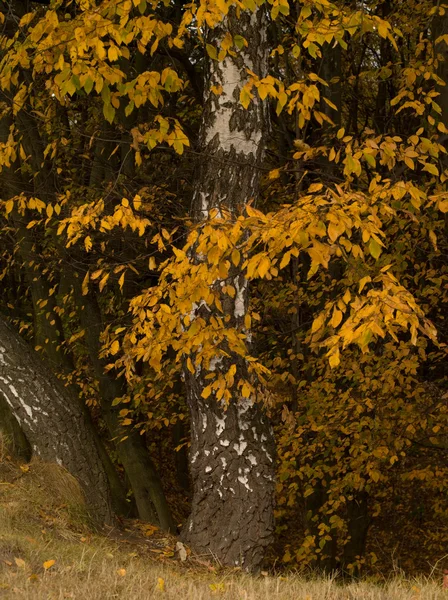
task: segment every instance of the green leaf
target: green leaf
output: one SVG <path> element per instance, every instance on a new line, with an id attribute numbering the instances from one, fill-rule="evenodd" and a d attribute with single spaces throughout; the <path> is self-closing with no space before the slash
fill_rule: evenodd
<path id="1" fill-rule="evenodd" d="M 107 103 L 103 105 L 103 112 L 104 116 L 109 123 L 112 123 L 114 119 L 115 113 L 115 108 L 109 103 Z"/>
<path id="2" fill-rule="evenodd" d="M 380 244 L 373 238 L 371 238 L 369 244 L 369 248 L 370 254 L 374 257 L 372 258 L 378 259 L 380 255 L 382 250 Z"/>

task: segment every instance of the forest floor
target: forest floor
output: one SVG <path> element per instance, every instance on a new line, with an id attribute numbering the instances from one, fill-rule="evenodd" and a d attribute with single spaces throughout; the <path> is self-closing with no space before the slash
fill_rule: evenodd
<path id="1" fill-rule="evenodd" d="M 382 582 L 365 580 L 344 585 L 331 578 L 308 578 L 293 574 L 263 573 L 258 576 L 250 576 L 236 570 L 223 569 L 206 560 L 191 555 L 174 537 L 166 535 L 156 528 L 134 521 L 126 521 L 99 534 L 93 534 L 86 521 L 77 484 L 65 471 L 56 465 L 48 465 L 38 462 L 20 466 L 0 456 L 0 598 L 39 600 L 50 599 L 109 600 L 113 599 L 136 600 L 153 598 L 183 600 L 204 600 L 218 598 L 237 600 L 448 600 L 448 589 L 443 589 L 441 580 L 392 578 Z"/>

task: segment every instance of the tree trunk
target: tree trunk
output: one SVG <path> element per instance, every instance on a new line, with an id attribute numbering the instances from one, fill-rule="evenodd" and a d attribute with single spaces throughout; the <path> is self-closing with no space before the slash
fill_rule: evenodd
<path id="1" fill-rule="evenodd" d="M 34 335 L 34 346 L 40 346 L 45 353 L 46 358 L 54 373 L 70 373 L 74 368 L 71 358 L 63 349 L 64 339 L 62 321 L 56 309 L 56 296 L 50 294 L 50 285 L 35 246 L 31 230 L 27 229 L 25 219 L 14 209 L 11 215 L 15 225 L 19 251 L 22 258 L 25 275 L 30 290 L 33 307 Z M 65 389 L 65 394 L 72 393 L 72 402 L 78 402 L 84 415 L 85 424 L 94 440 L 107 476 L 112 499 L 112 507 L 115 512 L 127 515 L 129 511 L 124 489 L 113 464 L 96 430 L 87 407 L 78 399 L 78 391 L 74 384 Z M 23 179 L 18 162 L 9 169 L 4 168 L 1 175 L 4 198 L 12 198 L 26 189 L 33 190 L 37 196 L 41 195 L 42 189 L 34 188 L 41 180 L 35 176 L 32 182 Z M 39 173 L 40 165 L 45 161 L 42 153 L 43 143 L 39 137 L 37 125 L 32 121 L 24 132 L 23 143 L 33 155 L 35 173 Z M 20 434 L 21 429 L 14 426 L 14 422 L 5 417 L 5 424 L 13 427 L 9 433 L 14 436 L 14 445 L 26 443 Z M 11 123 L 9 118 L 3 118 L 0 123 L 0 141 L 6 141 Z M 46 173 L 44 180 L 49 188 L 43 197 L 54 197 L 55 192 L 51 184 L 51 179 Z M 26 453 L 26 445 L 21 450 Z"/>
<path id="2" fill-rule="evenodd" d="M 211 554 L 223 564 L 254 570 L 260 566 L 267 546 L 271 543 L 274 529 L 274 450 L 273 433 L 262 406 L 256 403 L 254 398 L 242 399 L 235 385 L 232 401 L 227 408 L 212 395 L 207 401 L 201 395 L 208 382 L 207 371 L 196 366 L 195 376 L 186 367 L 184 373 L 191 419 L 191 444 L 190 465 L 193 489 L 192 511 L 183 531 L 183 539 L 199 553 Z M 227 56 L 222 62 L 210 61 L 201 135 L 204 151 L 194 199 L 195 220 L 207 219 L 212 208 L 224 208 L 234 214 L 257 196 L 268 123 L 266 106 L 256 97 L 245 111 L 239 101 L 240 91 L 247 79 L 246 68 L 250 68 L 261 77 L 265 77 L 268 56 L 265 11 L 262 7 L 252 14 L 244 12 L 237 19 L 233 8 L 220 25 L 212 30 L 213 41 L 217 46 L 226 32 L 246 38 L 249 45 L 233 57 Z M 230 327 L 243 327 L 248 301 L 248 283 L 240 269 L 235 266 L 227 282 L 238 290 L 236 298 L 222 297 L 222 304 Z M 216 360 L 215 369 L 226 372 L 231 363 L 237 366 L 235 381 L 247 375 L 245 361 L 234 355 L 224 360 Z M 222 87 L 222 94 L 217 96 L 210 91 L 211 86 Z M 222 281 L 216 281 L 213 287 L 219 291 Z M 194 255 L 191 260 L 199 262 L 202 256 Z M 213 316 L 215 308 L 210 307 L 208 317 Z"/>
<path id="3" fill-rule="evenodd" d="M 0 392 L 0 431 L 7 449 L 14 457 L 17 461 L 29 462 L 32 455 L 31 447 L 11 409 L 3 395 Z"/>
<path id="4" fill-rule="evenodd" d="M 434 100 L 441 106 L 441 120 L 446 127 L 448 127 L 448 43 L 443 39 L 438 39 L 448 33 L 448 16 L 445 10 L 439 8 L 433 18 L 432 27 L 432 39 L 434 46 L 433 52 L 437 62 L 437 74 L 445 84 L 436 86 L 436 90 L 440 95 Z M 445 169 L 448 161 L 446 156 L 442 155 L 442 161 Z M 446 133 L 443 137 L 445 147 L 448 147 L 447 138 Z M 435 2 L 437 6 L 441 2 Z"/>
<path id="5" fill-rule="evenodd" d="M 348 502 L 347 507 L 348 533 L 350 539 L 344 547 L 343 561 L 342 568 L 355 576 L 361 575 L 359 564 L 355 566 L 357 559 L 362 559 L 365 553 L 365 549 L 368 531 L 371 521 L 368 506 L 368 494 L 365 492 L 356 492 L 352 500 Z"/>
<path id="6" fill-rule="evenodd" d="M 102 318 L 101 311 L 96 298 L 92 293 L 82 296 L 79 278 L 75 276 L 73 280 L 74 292 L 80 320 L 85 332 L 85 338 L 95 375 L 99 382 L 101 407 L 105 422 L 111 436 L 114 440 L 120 460 L 123 465 L 133 491 L 139 516 L 143 520 L 158 524 L 167 531 L 175 532 L 176 528 L 165 496 L 160 478 L 148 452 L 144 439 L 135 429 L 121 427 L 119 413 L 121 406 L 112 404 L 114 400 L 123 396 L 126 391 L 124 379 L 119 379 L 110 371 L 106 372 L 105 367 L 107 362 L 100 358 L 100 335 L 102 331 Z"/>
<path id="7" fill-rule="evenodd" d="M 34 453 L 46 461 L 56 462 L 64 467 L 77 478 L 85 494 L 87 505 L 93 520 L 99 524 L 111 522 L 110 494 L 105 473 L 92 435 L 80 406 L 67 391 L 56 377 L 52 375 L 47 366 L 4 321 L 0 318 L 0 392 L 10 407 L 30 443 Z"/>
<path id="8" fill-rule="evenodd" d="M 341 125 L 342 113 L 342 85 L 341 81 L 342 77 L 342 56 L 341 47 L 338 43 L 336 47 L 332 47 L 329 43 L 325 43 L 322 48 L 322 58 L 320 70 L 320 75 L 328 84 L 328 86 L 323 86 L 321 92 L 322 98 L 320 106 L 320 110 L 329 117 L 338 129 Z M 326 98 L 336 106 L 337 110 L 328 105 L 323 98 Z"/>

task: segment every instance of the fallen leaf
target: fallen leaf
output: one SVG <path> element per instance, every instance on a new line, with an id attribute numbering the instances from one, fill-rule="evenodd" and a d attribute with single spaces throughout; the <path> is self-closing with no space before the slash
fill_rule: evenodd
<path id="1" fill-rule="evenodd" d="M 34 538 L 27 536 L 24 538 L 31 543 L 33 544 L 37 544 L 37 540 Z"/>
<path id="2" fill-rule="evenodd" d="M 157 584 L 156 589 L 159 591 L 164 592 L 165 590 L 165 582 L 163 578 L 159 577 L 157 581 Z"/>
<path id="3" fill-rule="evenodd" d="M 124 577 L 126 574 L 126 570 L 125 568 L 121 568 L 117 570 L 117 574 L 122 577 Z"/>
<path id="4" fill-rule="evenodd" d="M 52 560 L 54 559 L 46 561 L 43 564 L 44 569 L 47 570 L 51 568 L 56 562 L 56 560 Z"/>
<path id="5" fill-rule="evenodd" d="M 19 568 L 25 568 L 26 564 L 24 560 L 20 558 L 14 558 L 14 560 L 16 564 Z"/>
<path id="6" fill-rule="evenodd" d="M 187 557 L 187 551 L 183 543 L 181 542 L 177 542 L 176 545 L 176 551 L 178 552 L 180 560 L 183 562 L 186 561 Z"/>

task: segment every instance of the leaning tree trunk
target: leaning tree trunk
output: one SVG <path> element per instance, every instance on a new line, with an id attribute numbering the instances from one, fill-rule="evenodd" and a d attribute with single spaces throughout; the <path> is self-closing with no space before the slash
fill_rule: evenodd
<path id="1" fill-rule="evenodd" d="M 49 370 L 46 365 L 34 351 L 0 318 L 0 394 L 7 402 L 31 445 L 34 454 L 46 461 L 56 462 L 64 467 L 77 478 L 84 492 L 88 508 L 92 518 L 99 525 L 112 520 L 110 496 L 107 480 L 95 442 L 80 405 Z"/>
<path id="2" fill-rule="evenodd" d="M 211 554 L 222 563 L 252 570 L 260 566 L 267 545 L 271 544 L 274 528 L 274 466 L 273 433 L 262 406 L 256 403 L 254 398 L 242 399 L 236 387 L 232 390 L 233 400 L 228 408 L 212 397 L 204 400 L 201 395 L 208 382 L 205 378 L 208 373 L 197 366 L 195 375 L 184 369 L 192 428 L 190 463 L 193 488 L 192 511 L 183 531 L 183 539 L 199 553 Z M 240 91 L 247 79 L 247 67 L 264 78 L 267 65 L 266 15 L 262 7 L 252 14 L 245 12 L 237 19 L 233 9 L 220 25 L 212 30 L 213 41 L 218 46 L 226 32 L 244 37 L 248 42 L 248 47 L 221 62 L 210 61 L 202 127 L 203 161 L 199 172 L 194 202 L 196 221 L 207 219 L 212 208 L 224 208 L 234 214 L 257 196 L 261 164 L 268 126 L 266 108 L 256 97 L 245 111 L 239 101 Z M 247 283 L 241 270 L 235 267 L 228 282 L 238 290 L 237 298 L 222 297 L 222 302 L 230 327 L 242 327 L 248 303 Z M 217 362 L 214 370 L 226 372 L 231 363 L 237 365 L 236 381 L 247 375 L 245 362 L 235 355 Z M 218 96 L 210 92 L 211 85 L 223 91 Z M 199 262 L 204 258 L 195 254 L 191 260 Z M 222 282 L 216 281 L 213 289 L 219 290 Z M 209 319 L 216 309 L 210 307 Z"/>

